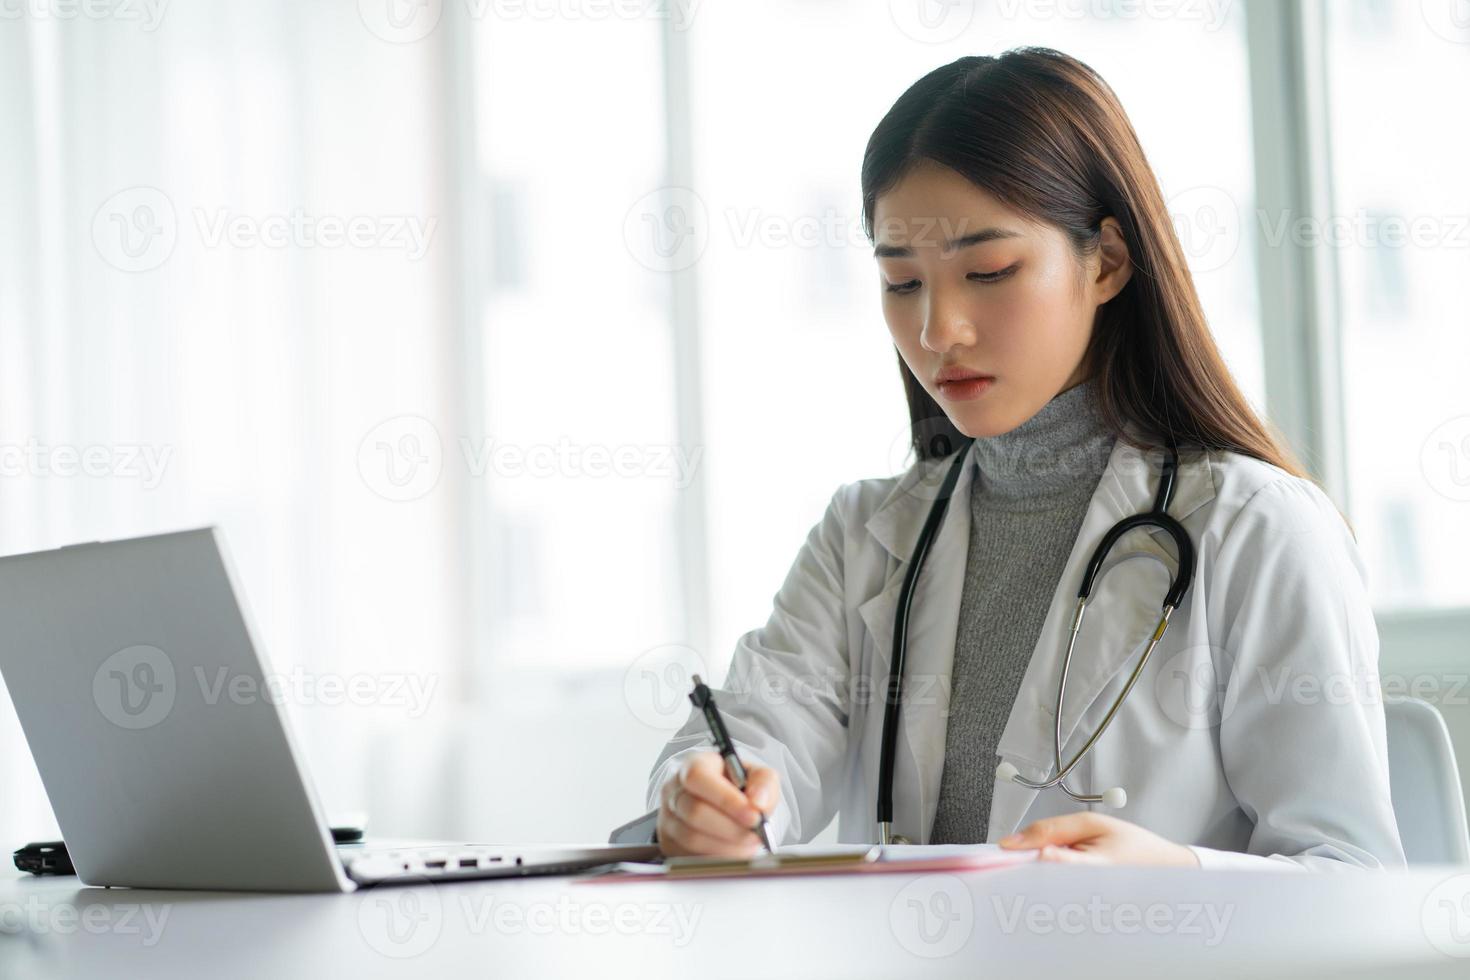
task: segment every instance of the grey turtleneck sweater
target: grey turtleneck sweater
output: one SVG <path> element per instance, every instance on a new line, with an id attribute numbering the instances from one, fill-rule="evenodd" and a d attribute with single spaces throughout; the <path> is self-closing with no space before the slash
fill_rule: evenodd
<path id="1" fill-rule="evenodd" d="M 974 441 L 976 471 L 972 485 L 969 545 L 953 665 L 944 764 L 931 839 L 932 844 L 986 842 L 998 744 L 1063 570 L 1114 443 L 1114 433 L 1104 426 L 1097 403 L 1097 383 L 1094 378 L 1057 395 L 1029 420 L 1007 433 Z"/>

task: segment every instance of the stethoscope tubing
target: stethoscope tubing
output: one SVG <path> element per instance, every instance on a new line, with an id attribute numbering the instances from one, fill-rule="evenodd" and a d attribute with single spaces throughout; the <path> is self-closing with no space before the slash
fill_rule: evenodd
<path id="1" fill-rule="evenodd" d="M 891 826 L 893 807 L 893 780 L 900 705 L 902 693 L 906 655 L 907 623 L 917 580 L 932 542 L 942 521 L 972 443 L 966 442 L 947 474 L 924 525 L 906 573 L 895 613 L 894 640 L 889 676 L 885 691 L 884 721 L 880 746 L 880 775 L 877 806 L 880 826 Z"/>
<path id="2" fill-rule="evenodd" d="M 1065 779 L 1106 731 L 1143 672 L 1153 651 L 1167 630 L 1171 616 L 1191 586 L 1195 563 L 1194 543 L 1181 523 L 1166 512 L 1175 491 L 1178 463 L 1177 447 L 1170 443 L 1164 460 L 1156 497 L 1152 510 L 1127 517 L 1110 528 L 1094 551 L 1084 571 L 1059 677 L 1054 735 L 1054 762 L 1057 773 L 1042 780 L 1028 780 L 1011 770 L 1010 781 L 1037 790 L 1058 786 L 1076 802 L 1107 804 L 1111 794 L 1080 794 L 1066 786 Z M 1075 646 L 1094 586 L 1111 549 L 1126 533 L 1140 527 L 1159 527 L 1173 540 L 1177 553 L 1177 570 L 1162 604 L 1162 615 L 1125 685 L 1094 732 L 1064 766 L 1061 756 L 1062 726 L 1066 682 Z M 944 517 L 973 441 L 969 440 L 957 454 L 941 486 L 922 529 L 902 585 L 895 613 L 893 651 L 885 692 L 884 719 L 880 748 L 877 812 L 880 843 L 887 844 L 897 839 L 892 834 L 893 784 L 899 716 L 903 690 L 908 621 L 918 577 Z M 1111 792 L 1114 801 L 1127 799 L 1120 788 Z"/>

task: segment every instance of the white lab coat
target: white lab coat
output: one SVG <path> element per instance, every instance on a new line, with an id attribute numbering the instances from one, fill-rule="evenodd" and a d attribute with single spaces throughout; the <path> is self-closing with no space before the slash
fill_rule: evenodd
<path id="1" fill-rule="evenodd" d="M 1260 461 L 1228 451 L 1182 458 L 1171 512 L 1189 531 L 1198 554 L 1194 583 L 1113 724 L 1067 781 L 1079 793 L 1123 786 L 1128 803 L 1113 814 L 1194 849 L 1203 867 L 1397 867 L 1405 861 L 1390 798 L 1383 712 L 1377 684 L 1378 637 L 1365 587 L 1365 568 L 1345 521 L 1319 487 Z M 876 791 L 883 702 L 897 598 L 913 547 L 951 458 L 917 463 L 901 475 L 841 485 L 795 559 L 765 625 L 740 636 L 718 702 L 741 757 L 779 772 L 781 796 L 769 826 L 777 843 L 807 842 L 838 815 L 840 842 L 876 842 Z M 966 465 L 919 580 L 911 614 L 895 781 L 894 832 L 926 844 L 935 815 L 944 760 L 949 684 L 968 549 L 973 466 Z M 1063 723 L 1065 759 L 1095 730 L 1156 625 L 1175 558 L 1166 534 L 1137 528 L 1119 540 L 1094 590 L 1070 670 Z M 1132 448 L 1119 438 L 1089 505 L 998 745 L 998 756 L 1033 780 L 1050 774 L 1057 680 L 1083 570 L 1103 534 L 1118 520 L 1153 506 L 1161 456 Z M 996 780 L 987 840 L 997 840 L 1039 818 L 1084 809 L 1056 788 L 1038 791 Z M 710 746 L 702 716 L 695 711 L 659 755 L 649 780 L 649 806 L 685 755 Z"/>

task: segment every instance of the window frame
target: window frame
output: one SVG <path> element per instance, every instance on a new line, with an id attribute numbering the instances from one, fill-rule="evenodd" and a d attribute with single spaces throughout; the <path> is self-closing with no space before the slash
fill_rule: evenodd
<path id="1" fill-rule="evenodd" d="M 1254 223 L 1268 415 L 1333 499 L 1346 511 L 1350 506 L 1341 351 L 1338 264 L 1332 249 L 1287 241 L 1272 246 L 1260 221 Z M 1245 8 L 1251 91 L 1257 209 L 1266 214 L 1329 219 L 1334 208 L 1327 105 L 1326 14 L 1323 0 L 1246 0 Z M 1463 651 L 1470 633 L 1470 608 L 1374 610 L 1381 639 L 1380 670 L 1404 674 L 1434 674 L 1463 669 Z"/>

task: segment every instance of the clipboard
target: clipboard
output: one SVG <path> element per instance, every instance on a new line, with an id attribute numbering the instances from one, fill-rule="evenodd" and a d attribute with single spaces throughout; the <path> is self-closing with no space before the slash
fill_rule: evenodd
<path id="1" fill-rule="evenodd" d="M 944 871 L 973 871 L 994 869 L 1035 861 L 1037 851 L 1004 851 L 987 847 L 952 847 L 917 845 L 885 847 L 877 844 L 855 849 L 784 852 L 758 855 L 749 859 L 693 857 L 669 857 L 660 864 L 625 862 L 610 867 L 605 873 L 576 879 L 578 883 L 637 881 L 672 881 L 741 878 L 779 878 L 797 876 L 848 874 L 921 873 Z"/>

